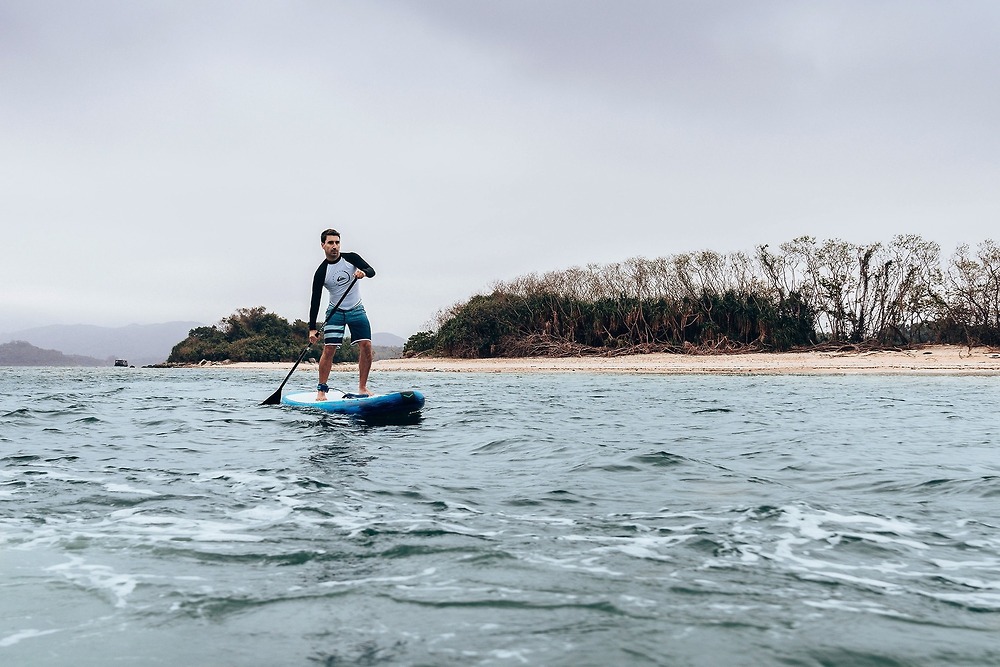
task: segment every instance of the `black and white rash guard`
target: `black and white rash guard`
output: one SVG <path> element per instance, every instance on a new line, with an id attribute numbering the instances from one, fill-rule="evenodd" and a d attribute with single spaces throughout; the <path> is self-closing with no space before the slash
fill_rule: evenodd
<path id="1" fill-rule="evenodd" d="M 317 320 L 324 286 L 329 292 L 330 304 L 336 304 L 344 294 L 346 288 L 350 284 L 356 270 L 361 269 L 368 278 L 375 277 L 375 270 L 362 258 L 358 254 L 351 252 L 343 252 L 337 262 L 323 261 L 316 271 L 313 279 L 309 321 L 308 325 L 310 330 L 317 330 Z M 339 310 L 349 310 L 361 303 L 360 286 L 356 282 L 340 304 Z"/>

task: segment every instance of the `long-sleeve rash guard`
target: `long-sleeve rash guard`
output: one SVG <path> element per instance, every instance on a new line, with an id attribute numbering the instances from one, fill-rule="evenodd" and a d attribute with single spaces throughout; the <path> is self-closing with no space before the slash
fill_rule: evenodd
<path id="1" fill-rule="evenodd" d="M 351 252 L 343 252 L 337 262 L 323 261 L 315 272 L 313 281 L 309 319 L 308 325 L 310 330 L 317 330 L 317 320 L 324 286 L 329 292 L 330 303 L 335 304 L 340 300 L 351 281 L 356 270 L 361 269 L 368 278 L 375 277 L 375 270 L 362 258 L 358 254 Z M 349 310 L 357 306 L 361 301 L 360 286 L 356 281 L 339 306 L 339 310 Z"/>

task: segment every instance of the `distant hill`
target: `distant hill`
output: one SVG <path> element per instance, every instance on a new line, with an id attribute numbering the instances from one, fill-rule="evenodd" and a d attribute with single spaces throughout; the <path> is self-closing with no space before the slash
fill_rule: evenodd
<path id="1" fill-rule="evenodd" d="M 391 333 L 383 332 L 376 332 L 372 334 L 372 342 L 374 346 L 389 347 L 395 347 L 402 348 L 406 341 L 401 337 Z"/>
<path id="2" fill-rule="evenodd" d="M 45 363 L 39 365 L 110 365 L 114 359 L 123 359 L 136 366 L 164 363 L 175 345 L 186 339 L 191 330 L 204 325 L 194 321 L 176 321 L 149 325 L 132 325 L 121 327 L 105 327 L 90 325 L 53 325 L 0 333 L 0 343 L 22 341 L 49 352 L 61 353 L 68 359 L 78 357 L 90 359 L 83 363 Z M 392 333 L 377 332 L 371 337 L 380 359 L 401 356 L 404 339 Z"/>
<path id="3" fill-rule="evenodd" d="M 55 350 L 38 348 L 25 341 L 14 341 L 0 344 L 0 366 L 33 366 L 56 367 L 105 366 L 111 364 L 107 361 L 80 355 L 67 355 Z"/>
<path id="4" fill-rule="evenodd" d="M 159 324 L 143 325 L 134 324 L 122 327 L 105 327 L 89 325 L 52 325 L 0 334 L 0 342 L 25 341 L 36 347 L 58 350 L 67 355 L 82 355 L 102 360 L 100 366 L 114 359 L 125 359 L 132 365 L 138 366 L 159 363 L 166 360 L 173 346 L 186 338 L 190 330 L 203 324 L 196 322 L 176 321 Z"/>

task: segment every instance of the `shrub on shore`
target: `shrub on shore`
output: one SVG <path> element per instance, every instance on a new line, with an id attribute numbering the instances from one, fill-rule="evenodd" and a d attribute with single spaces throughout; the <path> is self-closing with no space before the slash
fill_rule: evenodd
<path id="1" fill-rule="evenodd" d="M 295 361 L 307 342 L 307 323 L 298 319 L 292 324 L 278 315 L 269 312 L 262 306 L 239 309 L 231 315 L 222 319 L 216 326 L 192 328 L 187 338 L 174 346 L 166 363 L 197 363 L 202 360 L 213 361 L 225 360 L 254 362 Z M 319 352 L 311 350 L 307 357 L 318 358 Z"/>

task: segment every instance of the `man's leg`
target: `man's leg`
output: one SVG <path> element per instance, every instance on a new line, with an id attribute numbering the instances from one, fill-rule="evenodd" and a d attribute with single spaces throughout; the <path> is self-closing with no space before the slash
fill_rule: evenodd
<path id="1" fill-rule="evenodd" d="M 372 363 L 373 359 L 373 355 L 372 344 L 370 340 L 362 340 L 358 342 L 359 363 L 358 361 L 359 371 L 359 394 L 369 394 L 367 387 L 367 381 Z"/>
<path id="2" fill-rule="evenodd" d="M 320 385 L 326 385 L 330 374 L 333 362 L 337 349 L 337 345 L 324 345 L 323 351 L 318 365 L 319 373 L 319 378 L 318 380 Z M 317 390 L 317 401 L 325 401 L 327 398 L 326 392 Z"/>

